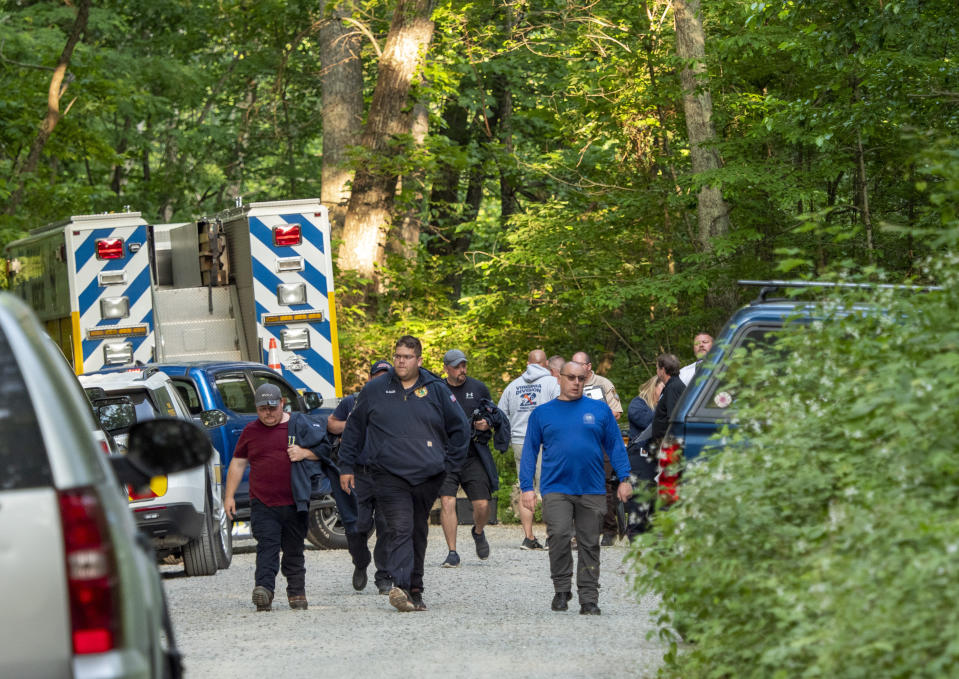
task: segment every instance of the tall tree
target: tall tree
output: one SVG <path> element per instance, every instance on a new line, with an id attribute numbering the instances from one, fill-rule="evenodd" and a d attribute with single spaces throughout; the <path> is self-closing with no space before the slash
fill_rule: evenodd
<path id="1" fill-rule="evenodd" d="M 343 242 L 337 259 L 342 269 L 355 271 L 368 278 L 375 278 L 376 265 L 382 264 L 385 250 L 385 235 L 391 223 L 398 174 L 391 162 L 400 152 L 401 136 L 411 134 L 412 117 L 404 114 L 413 80 L 431 41 L 434 27 L 431 17 L 433 0 L 398 0 L 384 49 L 378 63 L 377 81 L 361 141 L 367 159 L 355 174 L 343 232 Z"/>
<path id="2" fill-rule="evenodd" d="M 75 20 L 49 83 L 47 101 L 47 111 L 25 161 L 15 172 L 14 180 L 17 187 L 11 196 L 5 211 L 9 215 L 15 214 L 22 200 L 26 177 L 36 171 L 42 151 L 65 111 L 61 114 L 60 103 L 72 79 L 68 77 L 67 71 L 75 48 L 86 29 L 90 11 L 91 0 L 79 0 Z"/>
<path id="3" fill-rule="evenodd" d="M 681 77 L 683 89 L 683 105 L 689 142 L 692 170 L 696 175 L 720 169 L 722 164 L 719 154 L 715 147 L 716 135 L 712 119 L 712 101 L 705 61 L 705 37 L 701 19 L 700 0 L 673 0 L 677 55 L 682 62 Z M 712 250 L 714 238 L 728 233 L 730 229 L 729 208 L 723 198 L 720 187 L 713 183 L 703 183 L 698 193 L 698 234 L 699 246 L 706 251 Z"/>
<path id="4" fill-rule="evenodd" d="M 329 207 L 334 234 L 339 234 L 343 228 L 349 196 L 349 184 L 353 174 L 348 159 L 348 150 L 359 142 L 362 128 L 363 104 L 363 67 L 360 55 L 361 38 L 359 30 L 346 22 L 352 18 L 352 3 L 342 2 L 331 8 L 329 17 L 323 19 L 319 32 L 319 49 L 321 68 L 321 96 L 323 135 L 321 201 Z"/>

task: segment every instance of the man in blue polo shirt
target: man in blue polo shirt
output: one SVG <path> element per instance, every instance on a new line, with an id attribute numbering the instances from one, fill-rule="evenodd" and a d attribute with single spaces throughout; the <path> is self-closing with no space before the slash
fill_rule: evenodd
<path id="1" fill-rule="evenodd" d="M 551 606 L 553 611 L 566 611 L 571 597 L 573 556 L 570 543 L 574 533 L 578 544 L 577 586 L 581 615 L 599 615 L 598 598 L 600 563 L 599 541 L 606 507 L 605 493 L 604 450 L 608 454 L 619 481 L 617 496 L 624 502 L 632 496 L 628 457 L 617 422 L 606 402 L 582 397 L 587 375 L 585 365 L 571 361 L 565 364 L 560 374 L 560 396 L 534 409 L 529 419 L 520 466 L 520 482 L 522 501 L 527 508 L 535 507 L 534 477 L 539 450 L 542 445 L 541 492 L 549 542 L 550 569 L 555 593 Z"/>

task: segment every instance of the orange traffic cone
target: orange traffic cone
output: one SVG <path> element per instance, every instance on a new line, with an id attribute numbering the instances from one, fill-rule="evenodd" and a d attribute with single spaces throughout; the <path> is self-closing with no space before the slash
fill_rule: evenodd
<path id="1" fill-rule="evenodd" d="M 274 370 L 281 371 L 282 367 L 279 359 L 278 350 L 275 338 L 270 338 L 268 349 L 268 366 Z"/>

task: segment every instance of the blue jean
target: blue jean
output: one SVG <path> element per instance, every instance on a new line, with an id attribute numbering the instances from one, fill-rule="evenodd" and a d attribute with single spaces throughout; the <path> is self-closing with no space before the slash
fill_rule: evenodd
<path id="1" fill-rule="evenodd" d="M 425 554 L 429 529 L 429 514 L 445 476 L 444 471 L 418 484 L 411 484 L 403 478 L 382 470 L 375 470 L 373 476 L 377 509 L 382 511 L 392 536 L 388 552 L 387 569 L 392 576 L 394 585 L 409 591 L 422 591 Z"/>
<path id="2" fill-rule="evenodd" d="M 255 585 L 274 591 L 277 572 L 281 570 L 287 581 L 287 595 L 298 595 L 305 594 L 305 572 L 304 542 L 308 528 L 308 512 L 297 512 L 295 505 L 281 506 L 267 506 L 255 498 L 251 498 L 251 529 L 254 537 L 257 541 L 256 554 Z"/>
<path id="3" fill-rule="evenodd" d="M 358 515 L 356 526 L 357 532 L 364 537 L 363 544 L 364 548 L 369 535 L 375 524 L 376 538 L 372 556 L 372 561 L 377 569 L 373 580 L 378 585 L 390 582 L 392 579 L 387 568 L 388 552 L 391 536 L 383 511 L 376 508 L 375 488 L 372 474 L 356 469 L 353 493 L 357 501 Z M 354 564 L 361 568 L 366 568 L 370 562 L 371 556 L 367 546 L 365 556 L 365 563 L 359 563 L 354 555 Z"/>

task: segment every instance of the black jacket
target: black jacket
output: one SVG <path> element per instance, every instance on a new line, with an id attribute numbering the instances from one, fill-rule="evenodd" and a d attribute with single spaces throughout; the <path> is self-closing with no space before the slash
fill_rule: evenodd
<path id="1" fill-rule="evenodd" d="M 326 435 L 326 426 L 299 413 L 293 412 L 288 423 L 288 435 L 293 437 L 296 445 L 309 449 L 320 459 L 316 460 L 305 459 L 291 464 L 291 489 L 298 511 L 308 511 L 313 487 L 318 483 L 321 477 L 327 475 L 327 467 L 333 467 L 329 458 L 331 447 Z"/>
<path id="2" fill-rule="evenodd" d="M 339 454 L 341 474 L 352 474 L 361 452 L 368 440 L 369 465 L 399 476 L 412 484 L 418 484 L 439 473 L 459 470 L 465 460 L 469 443 L 470 424 L 444 381 L 429 371 L 420 368 L 417 382 L 409 389 L 404 389 L 393 369 L 367 383 L 361 391 L 343 433 Z"/>
<path id="3" fill-rule="evenodd" d="M 510 424 L 506 414 L 491 400 L 482 398 L 480 410 L 481 415 L 488 423 L 495 433 L 489 430 L 483 431 L 473 431 L 472 438 L 476 450 L 490 481 L 490 488 L 494 491 L 499 489 L 499 477 L 495 462 L 489 448 L 489 442 L 492 437 L 494 448 L 504 453 L 510 445 Z"/>
<path id="4" fill-rule="evenodd" d="M 678 376 L 671 376 L 664 388 L 657 404 L 652 423 L 651 441 L 655 444 L 659 443 L 668 429 L 670 417 L 686 386 Z"/>

